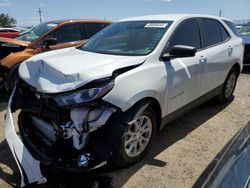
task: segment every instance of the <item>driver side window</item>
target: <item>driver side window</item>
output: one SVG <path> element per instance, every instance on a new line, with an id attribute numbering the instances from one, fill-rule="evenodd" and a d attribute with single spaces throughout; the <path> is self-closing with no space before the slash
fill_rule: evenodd
<path id="1" fill-rule="evenodd" d="M 196 19 L 190 19 L 181 24 L 174 32 L 172 36 L 170 38 L 165 48 L 166 50 L 164 51 L 168 54 L 173 47 L 173 46 L 178 45 L 184 45 L 189 46 L 196 47 L 197 51 L 199 49 L 201 49 L 201 40 L 200 36 L 199 25 Z"/>
<path id="2" fill-rule="evenodd" d="M 61 27 L 55 31 L 52 32 L 49 36 L 49 38 L 56 38 L 58 43 L 63 43 L 76 41 L 80 41 L 81 39 L 81 35 L 80 28 L 79 24 L 68 24 Z"/>

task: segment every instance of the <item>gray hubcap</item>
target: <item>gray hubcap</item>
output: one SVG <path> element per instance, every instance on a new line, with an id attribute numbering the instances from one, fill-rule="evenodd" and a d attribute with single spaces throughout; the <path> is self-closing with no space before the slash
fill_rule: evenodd
<path id="1" fill-rule="evenodd" d="M 126 154 L 130 157 L 135 157 L 141 154 L 145 149 L 149 143 L 151 137 L 152 131 L 152 124 L 151 120 L 148 116 L 142 115 L 139 118 L 130 125 L 127 132 L 125 136 L 125 140 L 124 145 Z"/>
<path id="2" fill-rule="evenodd" d="M 229 78 L 226 85 L 225 92 L 225 97 L 227 98 L 231 96 L 234 90 L 236 82 L 236 78 L 235 74 L 231 74 L 229 77 Z"/>

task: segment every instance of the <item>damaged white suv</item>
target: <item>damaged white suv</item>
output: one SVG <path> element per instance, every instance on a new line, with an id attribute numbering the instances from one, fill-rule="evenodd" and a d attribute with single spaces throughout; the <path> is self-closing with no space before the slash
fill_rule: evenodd
<path id="1" fill-rule="evenodd" d="M 126 19 L 112 24 L 90 39 L 85 45 L 41 54 L 33 57 L 21 64 L 19 70 L 20 79 L 10 99 L 7 113 L 6 136 L 9 145 L 22 173 L 27 174 L 28 182 L 44 183 L 46 179 L 40 171 L 40 163 L 53 166 L 53 168 L 76 171 L 88 171 L 112 162 L 120 166 L 126 166 L 136 162 L 144 156 L 156 132 L 165 124 L 192 108 L 213 97 L 217 96 L 220 101 L 224 102 L 229 100 L 233 94 L 238 77 L 242 68 L 243 50 L 244 46 L 242 40 L 234 34 L 221 18 L 202 15 L 155 15 Z M 18 120 L 21 139 L 15 134 L 11 112 L 21 109 Z"/>

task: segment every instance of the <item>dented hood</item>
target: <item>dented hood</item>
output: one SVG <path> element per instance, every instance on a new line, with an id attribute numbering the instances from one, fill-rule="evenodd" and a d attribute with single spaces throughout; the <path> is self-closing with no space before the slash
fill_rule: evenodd
<path id="1" fill-rule="evenodd" d="M 38 91 L 46 93 L 56 93 L 68 91 L 73 90 L 82 86 L 94 80 L 102 78 L 111 76 L 114 71 L 120 68 L 141 64 L 147 58 L 144 56 L 122 56 L 101 54 L 90 52 L 83 51 L 73 47 L 49 52 L 37 55 L 27 60 L 20 65 L 19 72 L 20 77 L 26 82 L 37 89 Z"/>
<path id="2" fill-rule="evenodd" d="M 15 39 L 8 38 L 0 37 L 0 43 L 8 43 L 15 44 L 23 46 L 28 46 L 30 43 L 31 42 L 23 41 Z"/>

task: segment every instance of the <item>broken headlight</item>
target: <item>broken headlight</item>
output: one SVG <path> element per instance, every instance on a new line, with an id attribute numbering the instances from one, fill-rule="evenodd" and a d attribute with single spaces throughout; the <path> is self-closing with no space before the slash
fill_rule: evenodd
<path id="1" fill-rule="evenodd" d="M 92 100 L 97 99 L 105 95 L 113 88 L 114 84 L 114 82 L 113 81 L 103 86 L 94 88 L 86 89 L 75 91 L 71 93 L 67 93 L 56 96 L 54 99 L 59 106 L 64 107 L 79 104 L 92 101 Z"/>

